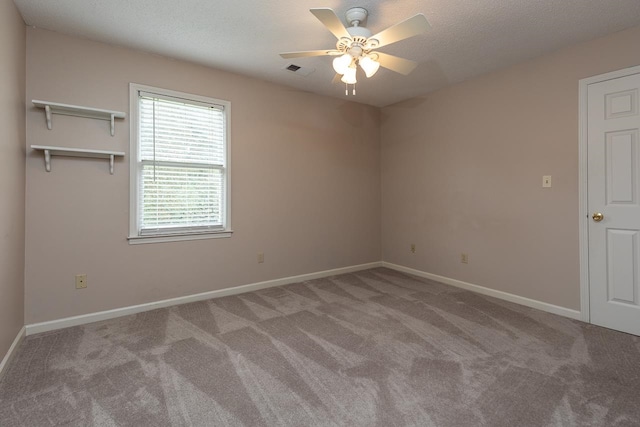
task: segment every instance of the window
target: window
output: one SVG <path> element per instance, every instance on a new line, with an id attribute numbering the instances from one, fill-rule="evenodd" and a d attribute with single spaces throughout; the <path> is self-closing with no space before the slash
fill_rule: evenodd
<path id="1" fill-rule="evenodd" d="M 139 85 L 130 84 L 131 110 L 131 194 L 130 243 L 140 243 L 220 237 L 229 237 L 231 233 L 229 219 L 229 184 L 228 151 L 230 102 Z"/>

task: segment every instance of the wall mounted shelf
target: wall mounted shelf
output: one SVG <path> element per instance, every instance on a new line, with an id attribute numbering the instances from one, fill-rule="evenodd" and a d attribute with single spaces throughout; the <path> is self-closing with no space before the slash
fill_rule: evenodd
<path id="1" fill-rule="evenodd" d="M 43 151 L 45 160 L 45 167 L 47 172 L 50 172 L 51 168 L 51 156 L 60 156 L 109 159 L 110 163 L 110 173 L 114 174 L 114 161 L 115 157 L 124 157 L 125 152 L 73 148 L 50 146 L 31 145 L 31 149 L 36 150 Z"/>
<path id="2" fill-rule="evenodd" d="M 49 101 L 31 100 L 36 107 L 44 109 L 47 123 L 47 127 L 50 131 L 52 128 L 52 114 L 67 115 L 88 118 L 110 121 L 110 128 L 111 136 L 115 136 L 115 119 L 123 119 L 127 116 L 124 112 L 114 111 L 74 105 L 50 102 Z"/>

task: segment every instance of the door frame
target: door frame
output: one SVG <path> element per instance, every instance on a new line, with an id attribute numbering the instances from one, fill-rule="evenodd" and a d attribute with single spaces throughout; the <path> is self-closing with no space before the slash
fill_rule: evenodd
<path id="1" fill-rule="evenodd" d="M 640 73 L 640 65 L 578 80 L 579 82 L 579 207 L 580 211 L 579 218 L 579 239 L 580 289 L 581 311 L 581 320 L 590 323 L 590 298 L 589 275 L 589 235 L 588 231 L 589 223 L 588 198 L 588 158 L 587 154 L 588 130 L 588 89 L 589 85 L 632 75 Z"/>

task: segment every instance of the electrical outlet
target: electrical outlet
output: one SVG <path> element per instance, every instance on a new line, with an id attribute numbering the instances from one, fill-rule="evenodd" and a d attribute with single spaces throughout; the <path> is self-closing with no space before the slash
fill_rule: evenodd
<path id="1" fill-rule="evenodd" d="M 79 274 L 75 276 L 75 281 L 76 289 L 82 289 L 87 288 L 87 275 L 85 274 Z"/>
<path id="2" fill-rule="evenodd" d="M 463 263 L 468 264 L 469 260 L 468 259 L 468 254 L 464 253 L 462 253 L 460 257 L 460 262 Z"/>
<path id="3" fill-rule="evenodd" d="M 416 246 L 415 244 L 411 244 L 410 247 L 410 251 L 413 253 L 417 252 L 416 251 Z"/>
<path id="4" fill-rule="evenodd" d="M 262 252 L 257 254 L 257 262 L 260 263 L 264 263 L 264 252 L 263 254 Z"/>

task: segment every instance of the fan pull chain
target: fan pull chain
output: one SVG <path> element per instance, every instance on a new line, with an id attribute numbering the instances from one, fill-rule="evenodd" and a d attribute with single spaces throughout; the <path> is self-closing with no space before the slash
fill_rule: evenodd
<path id="1" fill-rule="evenodd" d="M 345 83 L 345 95 L 348 96 L 349 94 L 349 92 L 348 88 L 349 84 L 347 83 Z M 355 96 L 356 94 L 355 84 L 353 84 L 352 91 L 352 95 Z"/>

